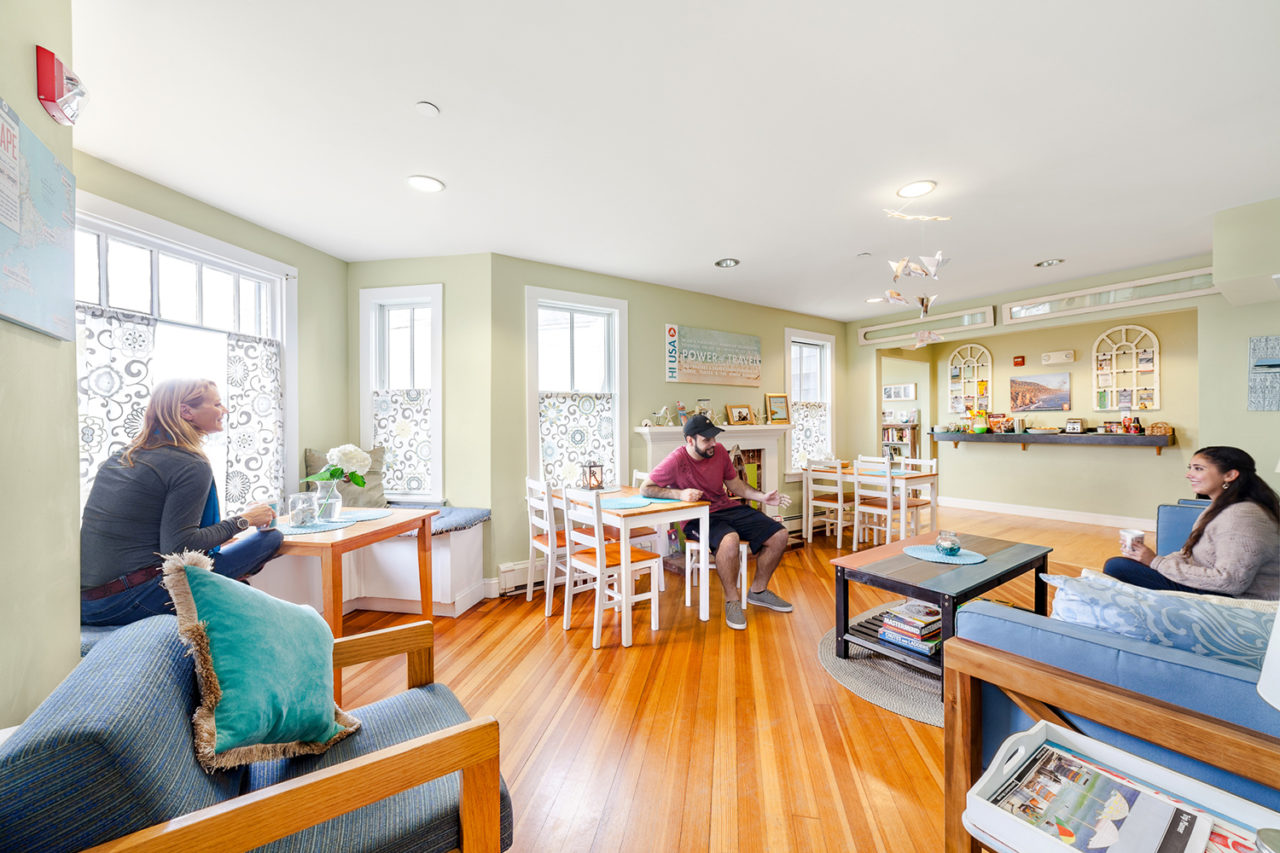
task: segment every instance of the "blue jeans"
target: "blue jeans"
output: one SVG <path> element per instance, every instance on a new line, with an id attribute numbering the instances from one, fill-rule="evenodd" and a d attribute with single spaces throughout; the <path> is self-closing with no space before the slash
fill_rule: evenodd
<path id="1" fill-rule="evenodd" d="M 1103 569 L 1104 574 L 1131 585 L 1149 589 L 1201 593 L 1206 591 L 1177 583 L 1163 576 L 1159 572 L 1136 560 L 1121 556 L 1107 559 Z"/>
<path id="2" fill-rule="evenodd" d="M 81 600 L 81 623 L 87 625 L 124 625 L 155 615 L 172 614 L 174 610 L 167 591 L 161 583 L 162 576 L 158 576 L 142 584 L 97 600 Z M 234 542 L 223 546 L 219 552 L 213 555 L 214 572 L 238 580 L 255 574 L 275 555 L 283 541 L 283 534 L 277 529 L 256 530 Z"/>

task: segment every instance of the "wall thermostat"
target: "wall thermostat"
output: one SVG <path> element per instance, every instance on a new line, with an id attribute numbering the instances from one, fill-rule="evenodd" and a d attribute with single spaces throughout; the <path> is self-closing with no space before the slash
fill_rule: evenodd
<path id="1" fill-rule="evenodd" d="M 1074 362 L 1074 350 L 1067 350 L 1063 351 L 1051 352 L 1042 354 L 1042 364 L 1052 364 L 1069 363 Z"/>

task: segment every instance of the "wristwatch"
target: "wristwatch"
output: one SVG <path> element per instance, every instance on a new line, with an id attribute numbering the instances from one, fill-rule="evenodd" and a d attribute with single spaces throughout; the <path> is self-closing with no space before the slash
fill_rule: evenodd
<path id="1" fill-rule="evenodd" d="M 232 517 L 229 519 L 234 523 L 238 530 L 247 530 L 250 524 L 245 517 L 237 515 Z"/>

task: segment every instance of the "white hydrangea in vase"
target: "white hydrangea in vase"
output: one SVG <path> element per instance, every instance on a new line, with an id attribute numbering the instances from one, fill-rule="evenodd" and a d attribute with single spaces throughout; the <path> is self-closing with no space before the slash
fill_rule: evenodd
<path id="1" fill-rule="evenodd" d="M 364 476 L 372 465 L 371 456 L 354 444 L 344 444 L 329 450 L 326 455 L 327 466 L 318 473 L 305 478 L 303 482 L 316 481 L 319 497 L 318 518 L 323 521 L 331 521 L 340 518 L 342 506 L 342 498 L 336 487 L 339 482 L 348 482 L 362 489 L 366 484 Z"/>

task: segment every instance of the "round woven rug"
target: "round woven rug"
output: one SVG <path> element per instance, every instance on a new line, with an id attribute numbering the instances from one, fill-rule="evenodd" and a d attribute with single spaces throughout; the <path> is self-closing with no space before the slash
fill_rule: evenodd
<path id="1" fill-rule="evenodd" d="M 857 646 L 851 646 L 849 659 L 837 658 L 835 651 L 835 631 L 834 627 L 818 643 L 818 656 L 821 664 L 840 684 L 864 700 L 897 714 L 939 728 L 943 727 L 943 707 L 940 678 Z M 850 622 L 859 622 L 903 602 L 894 600 L 853 617 Z"/>

